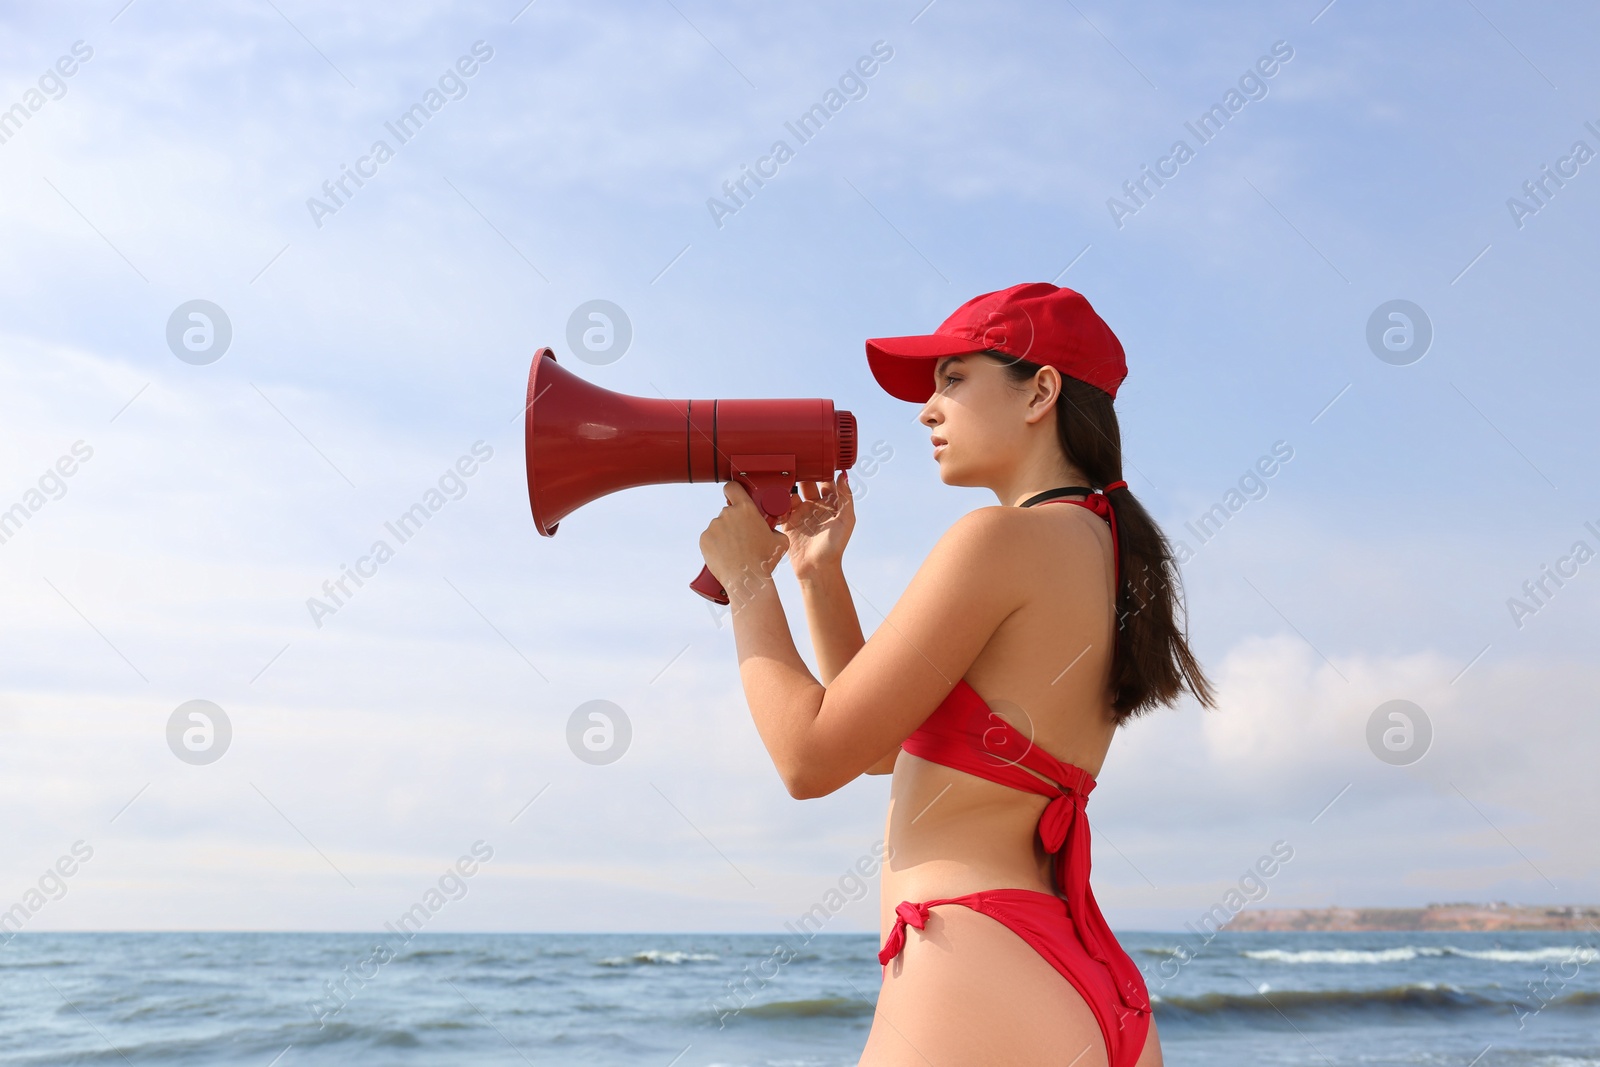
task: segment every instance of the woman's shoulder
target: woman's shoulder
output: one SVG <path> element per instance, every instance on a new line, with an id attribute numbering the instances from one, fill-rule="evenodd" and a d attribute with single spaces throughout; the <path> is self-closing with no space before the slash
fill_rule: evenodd
<path id="1" fill-rule="evenodd" d="M 1085 553 L 1090 560 L 1097 560 L 1102 540 L 1095 531 L 1095 527 L 1107 527 L 1106 521 L 1088 508 L 1077 504 L 1065 503 L 1052 506 L 1023 507 L 994 505 L 977 508 L 962 515 L 947 529 L 940 542 L 989 549 L 1002 548 L 1015 552 L 1034 548 L 1054 554 L 1064 551 Z M 1063 527 L 1069 532 L 1064 543 L 1062 535 Z"/>
<path id="2" fill-rule="evenodd" d="M 1014 513 L 1024 509 L 994 505 L 975 509 L 960 516 L 942 534 L 929 553 L 929 560 L 963 567 L 975 561 L 993 561 L 997 554 L 1016 544 L 1017 538 L 1026 531 Z"/>
<path id="3" fill-rule="evenodd" d="M 976 508 L 957 518 L 933 546 L 922 566 L 931 574 L 978 581 L 996 594 L 1003 590 L 1014 600 L 1028 600 L 1046 574 L 1103 568 L 1102 556 L 1107 550 L 1090 523 L 1105 524 L 1103 519 L 1083 507 L 1026 508 L 996 505 Z M 1084 513 L 1080 516 L 1044 515 L 1044 511 Z"/>
<path id="4" fill-rule="evenodd" d="M 954 609 L 968 621 L 981 612 L 969 610 L 980 604 L 1001 608 L 998 601 L 1006 601 L 995 621 L 1012 610 L 1024 571 L 1013 566 L 1017 558 L 1014 546 L 1021 531 L 1015 516 L 1004 514 L 1018 509 L 996 506 L 977 508 L 958 517 L 931 546 L 902 598 L 902 603 L 915 604 L 915 610 L 933 610 L 946 617 Z"/>

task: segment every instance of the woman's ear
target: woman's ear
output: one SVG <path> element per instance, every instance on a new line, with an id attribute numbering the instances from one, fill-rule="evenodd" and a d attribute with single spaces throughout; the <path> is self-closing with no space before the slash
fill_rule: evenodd
<path id="1" fill-rule="evenodd" d="M 1031 424 L 1039 421 L 1053 412 L 1055 403 L 1059 402 L 1061 387 L 1060 373 L 1055 367 L 1044 366 L 1036 373 L 1029 385 L 1030 392 L 1028 410 L 1024 420 Z"/>

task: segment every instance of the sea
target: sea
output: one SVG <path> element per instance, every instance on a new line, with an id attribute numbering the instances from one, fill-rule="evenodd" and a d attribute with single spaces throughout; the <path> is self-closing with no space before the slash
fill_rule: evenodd
<path id="1" fill-rule="evenodd" d="M 607 934 L 420 934 L 393 952 L 372 934 L 280 933 L 23 933 L 0 947 L 0 1063 L 36 1065 L 421 1065 L 649 1065 L 653 1067 L 824 1067 L 855 1064 L 870 1027 L 881 973 L 872 934 Z M 1118 937 L 1147 976 L 1167 1065 L 1267 1064 L 1600 1067 L 1600 937 L 1583 933 L 1227 933 L 1209 935 L 1130 931 Z"/>

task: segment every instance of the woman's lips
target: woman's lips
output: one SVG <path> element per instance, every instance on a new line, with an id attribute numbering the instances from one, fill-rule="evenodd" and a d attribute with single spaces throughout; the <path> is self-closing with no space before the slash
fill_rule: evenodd
<path id="1" fill-rule="evenodd" d="M 933 453 L 933 457 L 937 459 L 945 448 L 947 448 L 947 443 L 945 444 L 939 444 L 934 446 Z"/>

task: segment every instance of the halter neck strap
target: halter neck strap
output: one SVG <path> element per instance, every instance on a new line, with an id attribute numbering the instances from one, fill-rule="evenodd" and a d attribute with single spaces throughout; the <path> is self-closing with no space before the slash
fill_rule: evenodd
<path id="1" fill-rule="evenodd" d="M 1033 506 L 1038 503 L 1064 496 L 1081 494 L 1091 495 L 1096 491 L 1090 487 L 1068 486 L 1049 489 L 1031 496 L 1018 506 L 1025 507 Z"/>

